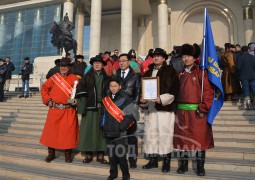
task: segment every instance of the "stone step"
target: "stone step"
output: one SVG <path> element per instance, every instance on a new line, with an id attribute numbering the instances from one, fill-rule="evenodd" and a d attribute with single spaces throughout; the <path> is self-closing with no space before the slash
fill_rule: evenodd
<path id="1" fill-rule="evenodd" d="M 54 170 L 60 171 L 68 169 L 73 172 L 82 172 L 86 171 L 86 173 L 91 173 L 91 174 L 104 176 L 108 174 L 109 169 L 109 165 L 102 165 L 94 161 L 89 164 L 82 164 L 80 159 L 83 159 L 79 153 L 75 155 L 73 163 L 71 164 L 64 163 L 64 159 L 62 155 L 58 156 L 57 159 L 50 163 L 46 163 L 42 160 L 44 160 L 45 156 L 36 154 L 28 153 L 22 153 L 22 152 L 14 154 L 9 151 L 0 150 L 0 162 L 14 163 L 18 165 L 26 165 L 28 164 L 34 167 L 41 167 L 42 169 L 47 168 Z M 240 160 L 224 160 L 224 162 L 219 159 L 215 159 L 207 158 L 207 162 L 205 165 L 207 172 L 214 171 L 220 171 L 226 174 L 232 174 L 232 172 L 236 173 L 237 172 L 247 174 L 247 178 L 248 177 L 254 176 L 254 161 L 245 161 L 240 163 Z M 138 159 L 138 168 L 134 170 L 132 169 L 130 170 L 131 178 L 137 178 L 141 177 L 141 174 L 146 175 L 147 180 L 152 174 L 166 177 L 167 176 L 180 176 L 176 172 L 178 165 L 178 160 L 174 158 L 171 162 L 171 172 L 166 174 L 161 173 L 160 168 L 157 168 L 150 170 L 144 170 L 140 167 L 148 161 L 144 159 Z M 193 169 L 191 168 L 195 166 L 190 160 L 189 166 L 191 175 L 197 178 L 194 172 L 195 168 Z M 161 163 L 158 164 L 161 168 Z M 211 178 L 208 176 L 205 178 Z M 189 174 L 187 173 L 185 176 Z"/>
<path id="2" fill-rule="evenodd" d="M 220 111 L 217 116 L 226 115 L 236 116 L 237 115 L 243 115 L 247 116 L 247 115 L 251 116 L 255 116 L 255 110 L 248 110 L 250 111 L 246 110 L 232 110 L 234 111 L 230 110 L 226 110 L 224 111 Z"/>
<path id="3" fill-rule="evenodd" d="M 218 119 L 225 120 L 251 120 L 255 121 L 255 116 L 247 115 L 232 115 L 234 116 L 230 115 L 219 115 L 221 116 L 216 116 L 215 120 L 220 120 Z"/>
<path id="4" fill-rule="evenodd" d="M 207 152 L 207 157 L 215 157 L 225 159 L 243 159 L 246 157 L 251 160 L 251 159 L 255 160 L 255 151 L 254 140 L 249 142 L 248 140 L 235 140 L 231 139 L 232 142 L 229 146 L 226 142 L 224 146 L 225 141 L 220 139 L 216 139 L 215 144 L 216 147 Z M 0 140 L 1 148 L 6 149 L 19 149 L 19 151 L 38 153 L 47 154 L 47 149 L 45 149 L 40 143 L 39 145 L 39 140 L 41 135 L 35 135 L 31 136 L 19 134 L 19 135 L 12 133 L 15 136 L 7 135 L 3 135 L 5 134 L 0 135 Z M 142 151 L 141 146 L 141 139 L 139 139 L 139 153 L 143 152 Z M 234 147 L 233 144 L 237 144 Z M 244 146 L 241 145 L 243 144 Z"/>
<path id="5" fill-rule="evenodd" d="M 46 107 L 47 108 L 39 109 L 38 111 L 38 108 L 34 109 L 28 109 L 30 108 L 26 109 L 21 108 L 23 109 L 15 109 L 1 108 L 0 111 L 1 115 L 3 113 L 12 113 L 27 114 L 40 114 L 44 115 L 48 113 L 48 108 Z"/>
<path id="6" fill-rule="evenodd" d="M 27 114 L 23 113 L 16 113 L 18 112 L 14 113 L 16 112 L 12 113 L 8 112 L 4 112 L 0 114 L 3 116 L 7 116 L 11 118 L 12 117 L 14 118 L 19 117 L 28 118 L 41 119 L 45 119 L 47 116 L 47 114 L 32 114 L 34 113 L 30 114 L 32 113 L 28 114 L 27 112 Z"/>
<path id="7" fill-rule="evenodd" d="M 240 120 L 224 120 L 218 119 L 220 120 L 215 120 L 214 123 L 214 125 L 226 125 L 224 126 L 233 125 L 255 125 L 255 119 L 254 121 Z"/>
<path id="8" fill-rule="evenodd" d="M 16 178 L 20 180 L 21 179 L 27 180 L 29 179 L 34 180 L 32 179 L 39 180 L 50 180 L 48 179 L 55 180 L 68 180 L 72 179 L 77 180 L 88 180 L 95 179 L 102 180 L 106 178 L 105 176 L 95 175 L 90 174 L 88 173 L 86 174 L 82 172 L 78 174 L 73 172 L 68 171 L 67 169 L 59 170 L 53 170 L 49 168 L 45 167 L 44 168 L 31 166 L 32 165 L 16 164 L 15 162 L 11 163 L 7 162 L 9 161 L 3 162 L 5 161 L 0 160 L 1 164 L 0 165 L 0 173 L 6 177 L 7 180 L 16 179 Z"/>
<path id="9" fill-rule="evenodd" d="M 37 102 L 39 103 L 34 103 L 28 100 L 26 103 L 26 101 L 22 102 L 6 102 L 0 103 L 0 109 L 3 105 L 4 107 L 9 106 L 13 108 L 15 107 L 19 108 L 24 106 L 31 107 L 44 107 L 46 106 L 42 103 Z"/>
<path id="10" fill-rule="evenodd" d="M 30 112 L 39 111 L 47 111 L 48 109 L 48 107 L 44 105 L 42 106 L 18 106 L 14 108 L 14 106 L 12 105 L 7 105 L 3 106 L 0 106 L 1 111 L 2 110 L 5 110 L 7 112 L 11 112 L 23 110 L 23 111 L 28 110 L 32 111 Z"/>
<path id="11" fill-rule="evenodd" d="M 255 131 L 255 126 L 253 125 L 227 125 L 229 126 L 221 125 L 214 125 L 213 127 L 213 131 L 218 131 L 233 132 L 249 132 L 254 133 Z"/>

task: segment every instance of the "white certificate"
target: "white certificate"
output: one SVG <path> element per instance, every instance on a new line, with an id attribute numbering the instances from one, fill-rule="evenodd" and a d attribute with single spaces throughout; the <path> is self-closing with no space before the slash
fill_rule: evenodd
<path id="1" fill-rule="evenodd" d="M 159 77 L 152 77 L 146 78 L 148 77 L 144 78 L 146 77 L 142 78 L 142 99 L 147 100 L 151 100 L 156 99 L 159 95 Z"/>

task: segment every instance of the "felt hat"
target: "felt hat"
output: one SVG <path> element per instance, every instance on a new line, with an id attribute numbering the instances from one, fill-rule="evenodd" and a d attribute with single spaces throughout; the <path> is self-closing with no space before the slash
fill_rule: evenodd
<path id="1" fill-rule="evenodd" d="M 186 55 L 193 56 L 195 59 L 199 57 L 201 52 L 201 51 L 200 47 L 196 44 L 191 45 L 189 44 L 183 44 L 181 47 L 181 55 Z"/>

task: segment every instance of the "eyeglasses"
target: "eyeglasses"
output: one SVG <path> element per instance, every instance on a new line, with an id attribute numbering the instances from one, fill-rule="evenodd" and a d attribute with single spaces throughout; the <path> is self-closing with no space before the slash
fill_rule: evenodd
<path id="1" fill-rule="evenodd" d="M 119 61 L 119 63 L 123 63 L 128 61 L 130 60 L 123 60 Z"/>

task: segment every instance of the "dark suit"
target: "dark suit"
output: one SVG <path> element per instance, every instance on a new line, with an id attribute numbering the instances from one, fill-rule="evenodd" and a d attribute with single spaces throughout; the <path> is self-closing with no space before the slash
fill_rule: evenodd
<path id="1" fill-rule="evenodd" d="M 118 69 L 117 72 L 117 76 L 120 77 L 121 81 L 122 91 L 124 91 L 128 96 L 132 98 L 133 102 L 138 106 L 134 108 L 138 110 L 134 114 L 135 118 L 138 120 L 139 120 L 139 116 L 138 107 L 140 101 L 141 81 L 141 77 L 140 73 L 135 73 L 133 69 L 130 66 L 129 68 L 129 72 L 125 78 L 123 80 L 121 77 L 121 69 Z M 137 137 L 133 135 L 136 132 L 137 128 L 137 124 L 135 124 L 127 130 L 128 140 L 128 145 L 132 148 L 128 148 L 129 159 L 129 163 L 131 161 L 137 161 L 138 152 L 138 148 L 137 141 L 138 143 Z"/>

